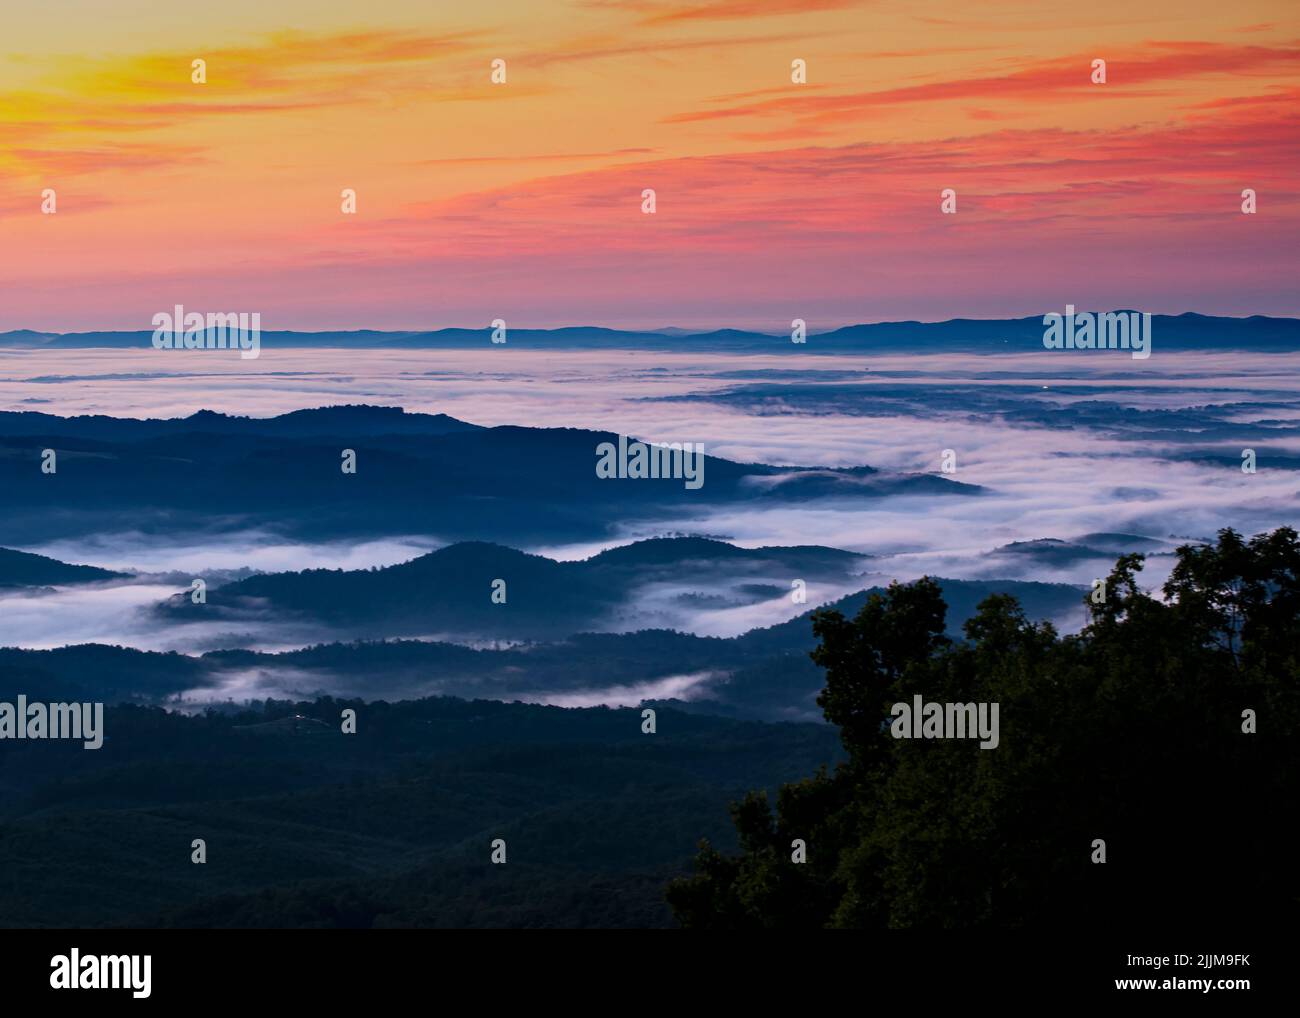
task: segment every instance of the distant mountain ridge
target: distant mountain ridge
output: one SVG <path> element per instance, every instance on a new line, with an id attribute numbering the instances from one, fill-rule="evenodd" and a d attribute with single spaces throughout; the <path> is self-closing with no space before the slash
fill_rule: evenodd
<path id="1" fill-rule="evenodd" d="M 821 720 L 815 699 L 826 678 L 808 655 L 816 643 L 811 624 L 812 609 L 794 618 L 725 639 L 657 628 L 615 633 L 551 633 L 523 646 L 486 648 L 432 640 L 343 640 L 277 653 L 238 649 L 213 651 L 197 656 L 83 643 L 44 651 L 0 647 L 0 701 L 18 694 L 114 702 L 167 703 L 186 691 L 220 688 L 224 675 L 257 673 L 274 690 L 278 681 L 312 693 L 330 689 L 368 700 L 434 695 L 469 696 L 501 700 L 538 699 L 570 693 L 597 696 L 601 690 L 647 688 L 643 700 L 680 699 L 692 711 L 768 720 Z M 1077 610 L 1082 618 L 1086 588 L 1074 585 L 1007 580 L 938 580 L 948 605 L 947 630 L 955 638 L 980 601 L 994 593 L 1015 595 L 1031 620 L 1049 620 Z M 699 688 L 680 697 L 658 696 L 651 691 L 658 681 L 686 675 L 699 676 Z M 824 606 L 853 617 L 877 585 L 832 601 Z"/>
<path id="2" fill-rule="evenodd" d="M 635 603 L 636 592 L 653 584 L 680 589 L 678 604 L 689 604 L 694 591 L 731 606 L 753 605 L 789 594 L 796 578 L 809 585 L 832 584 L 841 588 L 862 572 L 868 556 L 817 546 L 748 549 L 704 538 L 657 538 L 618 547 L 579 561 L 559 561 L 492 543 L 462 541 L 396 565 L 366 570 L 317 569 L 256 575 L 209 590 L 201 605 L 181 591 L 158 608 L 162 616 L 175 622 L 296 617 L 310 619 L 338 633 L 362 637 L 395 637 L 454 632 L 459 638 L 548 639 L 574 632 L 609 628 L 634 629 L 644 626 L 645 608 Z"/>
<path id="3" fill-rule="evenodd" d="M 218 435 L 257 435 L 269 437 L 316 437 L 342 434 L 365 435 L 436 435 L 485 430 L 481 427 L 443 414 L 409 413 L 400 407 L 359 404 L 342 404 L 292 411 L 269 417 L 251 417 L 225 414 L 204 409 L 185 417 L 142 419 L 101 415 L 58 416 L 37 411 L 0 411 L 0 435 L 54 435 L 105 440 L 140 439 L 198 433 Z"/>
<path id="4" fill-rule="evenodd" d="M 1137 535 L 1099 532 L 1084 535 L 1072 541 L 1050 538 L 1014 542 L 998 547 L 990 553 L 992 558 L 1022 558 L 1042 566 L 1068 566 L 1077 562 L 1093 559 L 1112 561 L 1119 555 L 1135 552 L 1151 555 L 1173 555 L 1173 545 L 1169 542 Z"/>
<path id="5" fill-rule="evenodd" d="M 476 540 L 534 544 L 608 537 L 614 521 L 675 521 L 685 507 L 750 503 L 773 505 L 828 497 L 858 499 L 904 494 L 971 496 L 983 489 L 932 473 L 887 473 L 868 466 L 829 468 L 742 463 L 705 454 L 702 488 L 688 488 L 682 478 L 600 477 L 596 469 L 601 443 L 619 444 L 616 433 L 569 428 L 481 427 L 440 414 L 407 413 L 400 408 L 351 405 L 297 411 L 268 418 L 233 417 L 205 411 L 166 421 L 98 416 L 62 417 L 36 412 L 0 412 L 0 491 L 4 491 L 9 543 L 28 543 L 114 529 L 173 529 L 182 518 L 187 529 L 211 533 L 256 525 L 295 536 L 328 539 L 424 534 L 444 540 Z M 57 453 L 57 473 L 41 470 L 45 448 Z M 709 435 L 680 434 L 673 441 L 708 443 Z M 355 472 L 342 471 L 345 449 L 355 454 Z"/>
<path id="6" fill-rule="evenodd" d="M 1064 311 L 1048 307 L 1039 315 L 1010 319 L 957 319 L 941 322 L 902 321 L 851 325 L 823 331 L 809 331 L 806 342 L 793 347 L 802 353 L 830 352 L 915 351 L 1008 352 L 1042 349 L 1043 315 Z M 792 347 L 787 325 L 774 322 L 771 333 L 736 329 L 694 330 L 667 328 L 652 330 L 621 330 L 590 325 L 548 329 L 513 328 L 507 332 L 507 343 L 521 348 L 560 349 L 626 348 L 672 351 L 758 351 Z M 1175 315 L 1151 315 L 1154 350 L 1245 349 L 1276 352 L 1300 350 L 1300 319 L 1256 315 L 1243 318 L 1209 316 L 1191 312 Z M 422 349 L 491 347 L 491 327 L 477 329 L 455 328 L 386 331 L 365 329 L 310 332 L 265 329 L 260 336 L 264 348 Z M 0 349 L 151 348 L 152 330 L 54 333 L 23 329 L 0 333 Z M 184 351 L 159 351 L 159 355 L 174 358 L 193 354 Z M 1080 308 L 1077 312 L 1123 310 Z"/>
<path id="7" fill-rule="evenodd" d="M 45 556 L 0 547 L 0 591 L 9 588 L 88 583 L 97 581 L 124 578 L 124 574 L 93 566 L 70 564 Z"/>

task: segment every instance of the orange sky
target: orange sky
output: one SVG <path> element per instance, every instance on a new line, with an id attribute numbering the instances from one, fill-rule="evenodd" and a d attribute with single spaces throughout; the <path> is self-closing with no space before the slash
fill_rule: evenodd
<path id="1" fill-rule="evenodd" d="M 800 316 L 814 329 L 856 321 L 1040 314 L 1071 304 L 1177 312 L 1296 314 L 1300 256 L 1300 9 L 1295 2 L 848 2 L 844 0 L 727 0 L 691 5 L 645 0 L 447 4 L 424 2 L 53 2 L 6 13 L 0 62 L 0 329 L 147 329 L 153 313 L 179 303 L 196 310 L 261 311 L 264 328 L 483 326 L 501 316 L 513 325 L 724 326 L 783 328 Z M 957 189 L 957 215 L 940 215 L 939 191 Z M 1240 192 L 1257 190 L 1259 214 L 1242 216 Z M 341 189 L 357 190 L 358 214 L 340 213 Z M 1090 83 L 1092 59 L 1107 60 L 1107 84 Z M 57 191 L 57 214 L 41 214 L 42 189 Z M 641 214 L 642 189 L 657 190 L 657 213 Z M 807 61 L 807 84 L 791 83 L 792 59 Z M 191 82 L 192 59 L 207 61 L 207 84 Z M 490 63 L 507 61 L 507 83 L 491 84 Z"/>

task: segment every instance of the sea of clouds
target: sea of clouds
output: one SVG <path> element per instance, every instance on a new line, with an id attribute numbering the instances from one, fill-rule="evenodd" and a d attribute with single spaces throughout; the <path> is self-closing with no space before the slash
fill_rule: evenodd
<path id="1" fill-rule="evenodd" d="M 1097 531 L 1135 533 L 1177 543 L 1208 539 L 1227 525 L 1249 534 L 1300 521 L 1300 378 L 1293 355 L 1172 352 L 1143 361 L 1087 351 L 984 356 L 941 354 L 843 356 L 787 351 L 752 356 L 628 351 L 540 352 L 485 344 L 484 351 L 266 350 L 256 362 L 214 354 L 162 359 L 152 350 L 0 351 L 0 408 L 139 417 L 179 417 L 204 409 L 259 417 L 330 404 L 367 403 L 449 415 L 478 424 L 592 428 L 658 441 L 703 442 L 707 453 L 741 461 L 822 466 L 868 465 L 892 471 L 938 474 L 943 449 L 956 453 L 956 479 L 986 489 L 980 498 L 900 496 L 875 500 L 720 506 L 708 502 L 707 480 L 697 507 L 673 522 L 672 530 L 721 536 L 745 546 L 822 544 L 876 555 L 863 585 L 926 574 L 973 579 L 1005 578 L 1089 584 L 1102 566 L 1090 560 L 1055 566 L 990 552 L 1013 541 L 1075 537 Z M 346 544 L 300 544 L 255 532 L 199 544 L 120 533 L 22 548 L 74 562 L 142 573 L 137 583 L 0 596 L 0 645 L 43 647 L 91 640 L 157 649 L 205 649 L 236 644 L 270 650 L 307 644 L 320 635 L 269 622 L 232 632 L 217 625 L 159 631 L 146 612 L 153 602 L 188 585 L 189 576 L 219 577 L 250 569 L 359 568 L 405 561 L 442 544 L 436 533 Z M 646 589 L 643 618 L 708 635 L 727 636 L 784 619 L 849 591 L 837 586 L 800 607 L 784 597 L 759 605 L 710 609 L 678 606 L 673 589 Z M 557 558 L 583 558 L 610 545 L 603 543 L 527 548 Z M 661 534 L 665 525 L 628 520 L 612 544 Z M 1144 576 L 1152 587 L 1164 580 L 1171 557 L 1156 556 Z M 1242 473 L 1239 454 L 1247 445 L 1260 449 L 1257 473 Z"/>

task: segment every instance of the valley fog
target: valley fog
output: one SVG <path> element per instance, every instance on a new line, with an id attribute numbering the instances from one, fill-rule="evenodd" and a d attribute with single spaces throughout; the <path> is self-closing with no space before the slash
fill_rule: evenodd
<path id="1" fill-rule="evenodd" d="M 1105 572 L 1113 555 L 1006 548 L 1019 542 L 1119 533 L 1153 539 L 1142 581 L 1152 588 L 1164 581 L 1177 544 L 1210 538 L 1222 526 L 1249 533 L 1295 522 L 1300 448 L 1300 381 L 1290 356 L 1253 353 L 1159 353 L 1149 361 L 1065 354 L 836 356 L 789 352 L 756 355 L 494 349 L 433 351 L 266 350 L 256 362 L 216 357 L 162 359 L 145 350 L 0 351 L 0 404 L 11 409 L 142 418 L 186 416 L 201 409 L 255 417 L 341 403 L 401 406 L 409 412 L 442 413 L 476 424 L 612 430 L 653 441 L 702 443 L 709 454 L 743 462 L 830 467 L 860 465 L 910 473 L 939 474 L 945 450 L 952 452 L 952 479 L 982 488 L 982 495 L 964 498 L 889 495 L 871 500 L 814 499 L 797 503 L 719 505 L 711 501 L 708 481 L 674 521 L 621 519 L 605 541 L 518 543 L 520 549 L 571 562 L 630 541 L 676 533 L 706 535 L 741 546 L 822 545 L 871 555 L 854 577 L 810 585 L 807 604 L 792 603 L 787 574 L 744 578 L 773 588 L 771 596 L 734 598 L 734 580 L 646 583 L 604 628 L 617 632 L 658 626 L 722 638 L 778 623 L 859 589 L 928 574 L 960 579 L 1017 579 L 1086 586 Z M 227 530 L 145 534 L 128 529 L 14 547 L 67 561 L 135 573 L 132 581 L 0 595 L 0 645 L 38 648 L 85 641 L 190 653 L 229 647 L 282 651 L 336 638 L 327 627 L 270 616 L 252 623 L 159 627 L 148 609 L 198 576 L 219 580 L 260 571 L 367 568 L 404 562 L 448 543 L 439 533 L 310 543 L 233 521 Z M 1253 475 L 1239 469 L 1241 451 L 1255 447 L 1260 465 Z M 1071 612 L 1056 624 L 1077 629 L 1083 615 Z M 420 637 L 459 640 L 457 632 L 429 632 Z"/>

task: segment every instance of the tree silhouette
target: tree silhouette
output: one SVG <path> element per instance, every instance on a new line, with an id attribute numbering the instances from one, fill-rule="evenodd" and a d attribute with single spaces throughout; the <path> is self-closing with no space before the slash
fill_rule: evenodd
<path id="1" fill-rule="evenodd" d="M 1083 632 L 1062 638 L 1050 625 L 1028 623 L 1014 598 L 998 594 L 983 601 L 956 643 L 943 637 L 945 608 L 938 585 L 928 578 L 872 595 L 852 621 L 832 610 L 814 613 L 815 661 L 827 674 L 819 705 L 840 732 L 849 759 L 835 770 L 780 789 L 773 811 L 765 793 L 752 793 L 732 809 L 741 852 L 729 857 L 702 843 L 693 875 L 672 882 L 666 896 L 682 926 L 714 928 L 811 927 L 1079 927 L 1198 922 L 1220 930 L 1295 921 L 1300 894 L 1292 837 L 1300 782 L 1300 664 L 1300 543 L 1291 527 L 1247 540 L 1228 528 L 1210 545 L 1181 547 L 1161 599 L 1140 588 L 1141 555 L 1119 558 Z M 996 749 L 981 749 L 977 739 L 896 739 L 889 729 L 891 705 L 919 694 L 928 702 L 1000 704 L 1000 741 Z M 792 840 L 807 844 L 807 862 L 792 862 Z M 1106 862 L 1092 861 L 1097 840 L 1105 842 Z M 1246 711 L 1254 712 L 1256 732 L 1247 732 Z"/>

